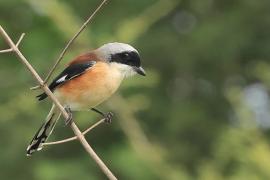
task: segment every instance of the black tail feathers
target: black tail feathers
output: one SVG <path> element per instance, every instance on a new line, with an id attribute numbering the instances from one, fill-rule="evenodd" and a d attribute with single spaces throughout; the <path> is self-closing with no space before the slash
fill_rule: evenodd
<path id="1" fill-rule="evenodd" d="M 38 151 L 42 149 L 42 143 L 44 143 L 48 137 L 50 135 L 51 131 L 55 125 L 56 121 L 52 121 L 55 114 L 52 114 L 51 118 L 46 122 L 42 124 L 42 125 L 36 133 L 34 137 L 27 148 L 27 156 L 31 156 L 35 151 Z"/>
<path id="2" fill-rule="evenodd" d="M 49 136 L 52 132 L 55 126 L 57 121 L 60 117 L 61 116 L 61 112 L 56 108 L 55 109 L 55 105 L 53 105 L 49 113 L 46 118 L 46 120 L 39 129 L 31 141 L 27 148 L 27 156 L 31 156 L 34 152 L 41 150 L 43 146 L 43 143 L 47 140 Z"/>

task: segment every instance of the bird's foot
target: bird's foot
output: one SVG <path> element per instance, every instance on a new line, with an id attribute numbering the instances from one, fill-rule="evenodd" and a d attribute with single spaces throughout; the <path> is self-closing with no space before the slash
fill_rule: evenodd
<path id="1" fill-rule="evenodd" d="M 105 117 L 104 122 L 108 124 L 112 123 L 112 119 L 114 115 L 112 112 L 109 112 L 105 114 L 104 117 L 104 119 Z"/>
<path id="2" fill-rule="evenodd" d="M 91 108 L 92 111 L 94 111 L 99 114 L 103 116 L 104 118 L 104 122 L 110 124 L 112 121 L 112 117 L 113 119 L 114 114 L 111 112 L 106 113 L 106 114 L 95 108 Z"/>
<path id="3" fill-rule="evenodd" d="M 66 112 L 67 112 L 69 117 L 67 118 L 69 119 L 65 119 L 65 125 L 71 125 L 72 121 L 73 123 L 73 117 L 72 112 L 70 108 L 71 107 L 65 107 Z"/>

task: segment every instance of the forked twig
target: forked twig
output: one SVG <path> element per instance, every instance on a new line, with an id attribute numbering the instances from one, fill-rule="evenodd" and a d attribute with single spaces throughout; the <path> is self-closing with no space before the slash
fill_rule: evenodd
<path id="1" fill-rule="evenodd" d="M 25 35 L 25 33 L 22 33 L 19 39 L 16 44 L 17 49 L 22 40 Z M 12 51 L 14 50 L 12 48 L 8 48 L 10 49 L 0 50 L 0 54 L 3 53 L 13 52 Z"/>
<path id="2" fill-rule="evenodd" d="M 76 34 L 71 38 L 62 51 L 60 55 L 53 66 L 50 70 L 44 81 L 44 83 L 47 83 L 53 73 L 58 65 L 60 63 L 64 56 L 67 51 L 72 44 L 81 33 L 87 26 L 91 21 L 93 18 L 101 8 L 108 0 L 103 0 L 101 3 L 95 10 L 88 18 L 80 28 Z M 38 86 L 36 86 L 29 89 L 34 90 L 35 90 L 40 88 L 39 84 Z"/>

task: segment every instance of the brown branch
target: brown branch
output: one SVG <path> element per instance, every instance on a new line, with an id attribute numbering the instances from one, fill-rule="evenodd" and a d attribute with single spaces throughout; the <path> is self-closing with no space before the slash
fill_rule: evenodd
<path id="1" fill-rule="evenodd" d="M 108 0 L 103 0 L 101 3 L 95 10 L 88 18 L 80 28 L 76 34 L 71 38 L 62 51 L 60 55 L 53 66 L 50 70 L 47 76 L 44 81 L 46 83 L 47 83 L 53 73 L 58 65 L 60 63 L 64 56 L 67 51 L 72 44 L 81 33 L 87 26 L 91 21 L 93 18 L 101 8 Z M 39 84 L 38 86 L 36 86 L 29 89 L 34 90 L 35 90 L 40 88 Z"/>
<path id="2" fill-rule="evenodd" d="M 18 58 L 26 67 L 31 73 L 33 77 L 37 80 L 40 86 L 52 101 L 59 109 L 63 115 L 66 120 L 70 117 L 63 107 L 54 95 L 35 70 L 25 57 L 20 51 L 16 45 L 2 27 L 0 24 L 0 33 L 3 37 L 12 50 L 17 56 Z M 74 133 L 83 146 L 84 148 L 95 161 L 107 177 L 111 180 L 115 180 L 117 179 L 104 163 L 98 156 L 86 140 L 84 136 L 77 126 L 74 122 L 71 122 L 71 127 Z"/>
<path id="3" fill-rule="evenodd" d="M 44 146 L 55 145 L 64 143 L 76 140 L 79 138 L 77 136 L 73 136 L 73 137 L 62 140 L 51 142 L 43 143 L 42 145 Z M 85 135 L 90 131 L 99 125 L 104 122 L 105 119 L 102 119 L 100 120 L 93 125 L 89 127 L 89 128 L 82 132 L 83 135 Z"/>

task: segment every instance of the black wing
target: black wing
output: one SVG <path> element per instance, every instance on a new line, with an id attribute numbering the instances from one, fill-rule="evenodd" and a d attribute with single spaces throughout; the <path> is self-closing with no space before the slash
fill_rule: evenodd
<path id="1" fill-rule="evenodd" d="M 53 80 L 53 82 L 49 85 L 49 89 L 52 91 L 54 91 L 57 86 L 61 85 L 70 80 L 81 75 L 87 70 L 93 66 L 96 62 L 97 61 L 87 61 L 87 62 L 75 64 L 69 66 Z M 43 93 L 37 96 L 37 97 L 39 101 L 40 101 L 46 98 L 47 96 L 47 94 L 45 93 Z"/>

